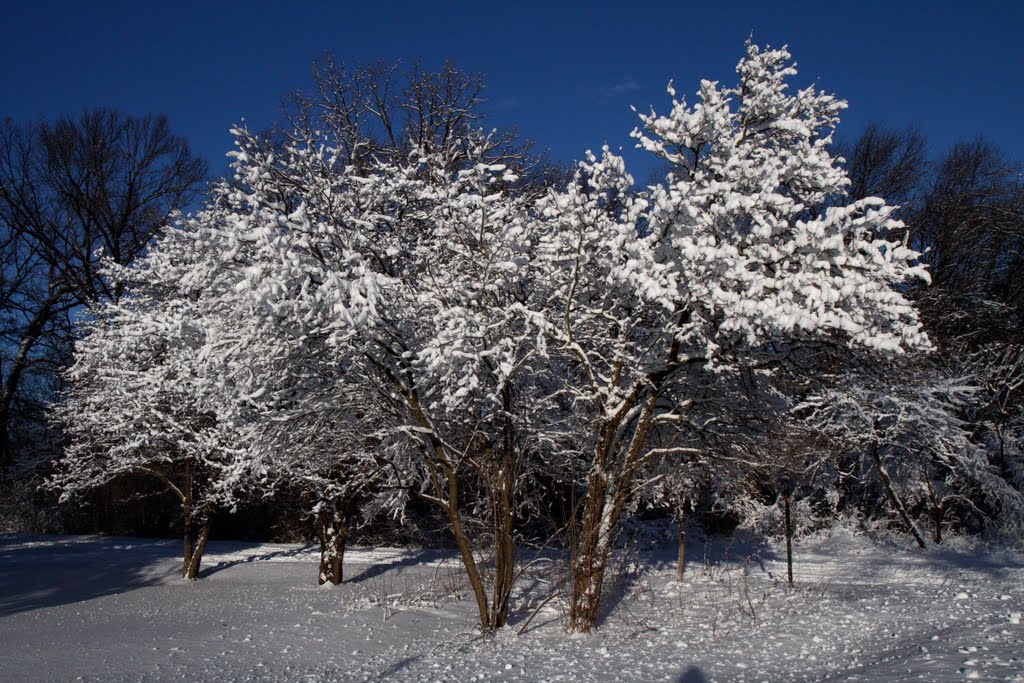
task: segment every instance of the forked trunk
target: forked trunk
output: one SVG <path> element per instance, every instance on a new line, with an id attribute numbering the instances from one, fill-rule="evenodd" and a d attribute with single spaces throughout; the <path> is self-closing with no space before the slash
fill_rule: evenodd
<path id="1" fill-rule="evenodd" d="M 507 623 L 510 598 L 514 576 L 514 542 L 512 531 L 514 508 L 514 477 L 508 461 L 496 474 L 496 480 L 488 483 L 494 503 L 495 558 L 496 564 L 493 600 L 488 597 L 485 582 L 474 554 L 474 547 L 465 529 L 460 508 L 461 482 L 455 459 L 450 457 L 443 442 L 434 433 L 434 426 L 421 408 L 417 394 L 385 369 L 394 383 L 403 393 L 419 425 L 430 434 L 430 447 L 433 456 L 429 463 L 430 480 L 434 493 L 433 500 L 447 515 L 477 606 L 481 628 L 486 632 L 504 627 Z M 503 447 L 506 458 L 512 457 L 511 444 L 508 430 Z M 507 406 L 509 399 L 507 391 L 504 395 Z"/>
<path id="2" fill-rule="evenodd" d="M 463 525 L 461 513 L 458 507 L 459 495 L 459 482 L 450 474 L 447 483 L 447 503 L 444 507 L 449 519 L 465 570 L 477 604 L 481 627 L 487 632 L 502 628 L 507 625 L 510 600 L 514 578 L 514 558 L 513 515 L 511 489 L 501 484 L 494 512 L 495 550 L 495 572 L 492 597 L 488 598 L 484 579 L 473 551 L 473 545 Z"/>
<path id="3" fill-rule="evenodd" d="M 210 529 L 210 517 L 208 512 L 204 516 L 198 537 L 195 542 L 190 555 L 185 558 L 184 578 L 191 580 L 197 579 L 201 564 L 202 558 L 209 535 Z"/>
<path id="4" fill-rule="evenodd" d="M 588 633 L 598 621 L 604 577 L 612 547 L 613 534 L 632 489 L 634 475 L 641 463 L 641 456 L 657 399 L 657 393 L 652 393 L 642 400 L 640 414 L 634 418 L 627 418 L 631 408 L 640 402 L 636 399 L 625 403 L 616 418 L 603 423 L 600 429 L 593 465 L 589 476 L 580 531 L 572 564 L 573 590 L 568 629 L 572 633 Z M 627 445 L 619 432 L 623 420 L 629 422 L 636 419 Z"/>
<path id="5" fill-rule="evenodd" d="M 495 570 L 491 609 L 491 622 L 496 629 L 504 627 L 507 623 L 512 590 L 515 577 L 515 541 L 513 533 L 514 519 L 513 499 L 514 484 L 511 464 L 507 461 L 496 477 L 497 490 L 494 495 L 495 499 L 494 512 L 495 517 L 493 521 L 495 545 Z"/>

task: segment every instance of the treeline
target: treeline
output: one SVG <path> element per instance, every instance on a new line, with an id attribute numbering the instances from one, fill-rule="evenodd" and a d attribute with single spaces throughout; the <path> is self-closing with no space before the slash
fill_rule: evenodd
<path id="1" fill-rule="evenodd" d="M 440 524 L 458 548 L 485 630 L 507 623 L 519 549 L 526 542 L 554 542 L 568 553 L 569 630 L 593 628 L 617 531 L 625 517 L 667 513 L 679 522 L 681 574 L 687 521 L 735 524 L 787 537 L 846 518 L 902 530 L 924 548 L 950 532 L 1018 538 L 1024 516 L 1021 313 L 1024 288 L 1024 208 L 1020 169 L 982 141 L 956 146 L 935 163 L 920 132 L 871 127 L 851 146 L 833 140 L 844 102 L 812 88 L 790 92 L 790 54 L 749 44 L 734 87 L 703 81 L 692 105 L 674 93 L 669 113 L 641 115 L 634 139 L 669 168 L 662 179 L 641 188 L 608 148 L 568 171 L 548 163 L 514 134 L 485 128 L 481 79 L 449 65 L 436 72 L 375 65 L 348 69 L 328 59 L 315 64 L 316 91 L 287 101 L 288 128 L 261 134 L 236 127 L 233 176 L 214 182 L 200 211 L 173 215 L 194 197 L 205 170 L 161 119 L 134 120 L 104 111 L 71 123 L 4 128 L 0 217 L 5 233 L 4 452 L 8 483 L 35 471 L 70 505 L 97 490 L 151 495 L 150 481 L 180 503 L 184 577 L 196 578 L 214 514 L 244 508 L 307 519 L 322 544 L 321 582 L 340 582 L 345 545 L 353 527 Z M 84 144 L 92 121 L 108 145 Z"/>

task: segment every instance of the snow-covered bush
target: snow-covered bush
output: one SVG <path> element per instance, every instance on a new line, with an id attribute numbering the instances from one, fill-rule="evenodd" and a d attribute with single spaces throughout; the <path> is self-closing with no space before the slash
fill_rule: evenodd
<path id="1" fill-rule="evenodd" d="M 1000 471 L 991 445 L 980 439 L 975 425 L 968 420 L 970 413 L 983 402 L 983 389 L 972 376 L 954 375 L 933 360 L 920 359 L 916 364 L 902 367 L 889 366 L 883 371 L 849 371 L 832 380 L 826 388 L 798 408 L 814 428 L 830 437 L 849 454 L 853 469 L 881 482 L 888 507 L 922 548 L 926 545 L 924 529 L 930 528 L 931 541 L 939 545 L 947 528 L 977 530 L 987 525 L 1017 536 L 1024 523 L 1024 497 Z"/>

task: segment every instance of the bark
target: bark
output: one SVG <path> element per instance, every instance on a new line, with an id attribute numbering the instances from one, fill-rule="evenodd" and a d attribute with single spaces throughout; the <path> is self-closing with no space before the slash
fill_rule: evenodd
<path id="1" fill-rule="evenodd" d="M 473 553 L 472 543 L 465 531 L 458 506 L 459 494 L 459 487 L 458 482 L 453 473 L 448 478 L 448 502 L 446 509 L 460 555 L 477 604 L 481 626 L 486 630 L 497 628 L 496 621 L 492 616 L 489 602 L 479 568 Z"/>
<path id="2" fill-rule="evenodd" d="M 322 504 L 317 516 L 317 533 L 321 549 L 318 584 L 329 583 L 336 585 L 341 584 L 343 580 L 343 561 L 350 530 L 350 523 L 353 501 L 348 499 L 341 499 Z"/>
<path id="3" fill-rule="evenodd" d="M 789 584 L 793 585 L 794 581 L 793 572 L 793 551 L 792 546 L 793 532 L 793 528 L 791 512 L 791 497 L 790 490 L 787 486 L 787 493 L 783 496 L 784 504 L 785 529 L 787 560 L 787 575 Z"/>
<path id="4" fill-rule="evenodd" d="M 194 495 L 195 477 L 193 463 L 186 461 L 184 469 L 184 481 L 180 493 L 182 503 L 183 519 L 183 554 L 182 577 L 191 580 L 197 579 L 202 557 L 209 534 L 212 514 L 212 507 L 209 503 L 205 503 L 198 512 L 199 531 L 198 536 L 194 536 L 194 528 L 196 524 Z"/>
<path id="5" fill-rule="evenodd" d="M 185 567 L 184 578 L 191 580 L 197 580 L 202 558 L 209 535 L 211 522 L 208 508 L 204 513 L 204 517 L 198 538 L 196 540 L 191 556 L 187 557 Z"/>
<path id="6" fill-rule="evenodd" d="M 602 472 L 596 470 L 591 476 L 585 501 L 581 527 L 572 568 L 573 580 L 573 590 L 569 621 L 569 631 L 575 633 L 589 633 L 598 621 L 604 576 L 611 548 L 610 533 L 618 519 L 615 497 L 608 495 L 608 484 Z"/>
<path id="7" fill-rule="evenodd" d="M 626 438 L 619 432 L 629 424 L 622 422 L 632 409 L 641 404 L 641 396 L 635 393 L 632 400 L 625 402 L 616 416 L 604 422 L 600 430 L 586 495 L 580 531 L 572 564 L 573 589 L 568 630 L 574 633 L 589 633 L 598 621 L 604 579 L 612 544 L 612 534 L 617 525 L 632 487 L 634 476 L 642 461 L 640 457 L 654 413 L 658 393 L 652 392 L 642 402 L 640 413 L 636 417 L 626 446 L 621 442 Z"/>
<path id="8" fill-rule="evenodd" d="M 515 574 L 515 547 L 513 531 L 514 518 L 513 501 L 513 485 L 510 463 L 507 459 L 497 476 L 495 496 L 497 500 L 494 507 L 495 573 L 492 595 L 491 622 L 493 628 L 503 628 L 507 623 L 509 607 Z"/>
<path id="9" fill-rule="evenodd" d="M 495 553 L 495 574 L 492 589 L 492 598 L 488 598 L 484 579 L 474 554 L 473 544 L 465 530 L 459 506 L 461 492 L 460 481 L 455 472 L 449 469 L 445 471 L 446 485 L 446 503 L 443 507 L 449 519 L 452 531 L 477 604 L 481 627 L 487 632 L 502 628 L 507 624 L 509 606 L 514 576 L 514 550 L 512 492 L 511 471 L 503 467 L 503 473 L 499 475 L 498 490 L 491 494 L 497 496 L 497 504 L 494 511 Z"/>
<path id="10" fill-rule="evenodd" d="M 515 575 L 515 541 L 514 536 L 516 467 L 517 461 L 513 438 L 513 426 L 510 418 L 506 417 L 502 426 L 501 457 L 497 462 L 497 471 L 492 474 L 489 483 L 493 499 L 495 558 L 495 572 L 491 608 L 491 622 L 494 628 L 502 628 L 507 624 L 509 608 Z M 502 390 L 503 408 L 507 417 L 512 412 L 511 397 L 507 383 Z"/>

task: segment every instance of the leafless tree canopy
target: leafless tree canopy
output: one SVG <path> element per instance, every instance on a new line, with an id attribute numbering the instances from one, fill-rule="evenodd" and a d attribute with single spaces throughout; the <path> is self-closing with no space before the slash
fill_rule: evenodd
<path id="1" fill-rule="evenodd" d="M 401 161 L 415 155 L 434 158 L 433 168 L 441 168 L 448 172 L 463 168 L 470 158 L 484 158 L 490 163 L 507 165 L 521 176 L 523 183 L 540 186 L 565 182 L 571 174 L 536 152 L 532 141 L 522 139 L 515 128 L 496 129 L 488 125 L 484 75 L 462 70 L 449 61 L 435 71 L 427 70 L 418 61 L 405 69 L 400 62 L 388 63 L 382 61 L 348 66 L 326 53 L 313 61 L 313 73 L 316 89 L 313 93 L 295 92 L 285 99 L 284 106 L 290 129 L 285 135 L 297 144 L 325 136 L 336 149 L 343 162 L 363 169 L 372 161 Z"/>
<path id="2" fill-rule="evenodd" d="M 118 295 L 98 271 L 102 257 L 124 265 L 138 255 L 172 212 L 182 209 L 196 198 L 207 172 L 206 163 L 193 157 L 186 140 L 172 134 L 166 116 L 130 117 L 112 110 L 98 109 L 70 118 L 20 125 L 9 119 L 0 124 L 0 302 L 3 311 L 2 396 L 0 403 L 0 436 L 6 461 L 11 410 L 24 389 L 22 379 L 51 355 L 65 347 L 68 312 L 95 299 Z"/>
<path id="3" fill-rule="evenodd" d="M 884 197 L 893 204 L 905 206 L 912 201 L 928 173 L 927 144 L 926 137 L 914 127 L 899 130 L 885 129 L 876 124 L 871 124 L 849 149 L 840 148 L 840 152 L 847 160 L 847 168 L 851 183 L 849 193 L 855 199 L 873 196 Z"/>

